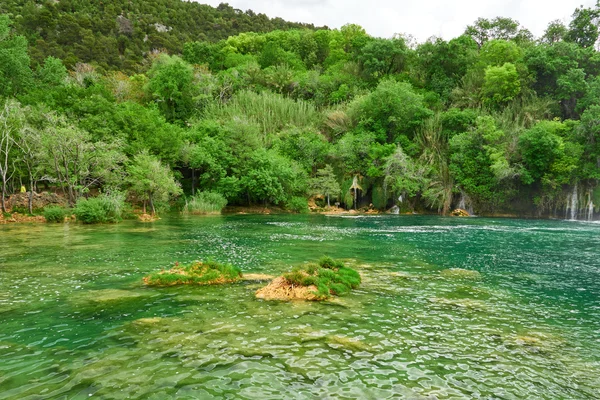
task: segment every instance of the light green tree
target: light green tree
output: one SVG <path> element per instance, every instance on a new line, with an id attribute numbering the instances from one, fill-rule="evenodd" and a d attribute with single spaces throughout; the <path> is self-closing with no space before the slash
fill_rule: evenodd
<path id="1" fill-rule="evenodd" d="M 315 177 L 310 180 L 309 185 L 311 191 L 313 195 L 322 195 L 327 197 L 327 204 L 330 208 L 330 198 L 339 196 L 341 189 L 333 170 L 330 164 L 321 169 L 318 169 Z"/>
<path id="2" fill-rule="evenodd" d="M 146 214 L 146 207 L 149 203 L 153 215 L 156 214 L 156 205 L 162 203 L 166 203 L 173 197 L 181 194 L 182 190 L 179 184 L 175 179 L 171 169 L 167 166 L 162 164 L 160 160 L 144 151 L 134 157 L 132 162 L 127 169 L 128 173 L 127 181 L 129 185 L 129 190 L 135 194 L 139 199 L 143 201 L 143 210 Z"/>
<path id="3" fill-rule="evenodd" d="M 485 102 L 494 106 L 498 106 L 506 103 L 514 99 L 521 92 L 521 86 L 518 73 L 514 64 L 506 63 L 503 65 L 498 67 L 490 66 L 486 68 L 485 73 L 484 82 L 482 90 Z"/>

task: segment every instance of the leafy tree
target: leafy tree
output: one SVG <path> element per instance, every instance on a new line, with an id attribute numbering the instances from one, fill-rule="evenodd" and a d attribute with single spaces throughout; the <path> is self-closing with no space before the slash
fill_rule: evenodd
<path id="1" fill-rule="evenodd" d="M 572 16 L 572 20 L 569 25 L 569 29 L 565 38 L 568 41 L 573 42 L 582 47 L 589 47 L 594 46 L 598 39 L 599 35 L 599 30 L 598 25 L 600 17 L 600 10 L 597 6 L 596 8 L 577 8 Z"/>
<path id="2" fill-rule="evenodd" d="M 148 73 L 149 79 L 147 86 L 148 93 L 153 97 L 166 118 L 170 122 L 177 122 L 181 124 L 189 118 L 193 110 L 193 104 L 194 89 L 193 85 L 194 77 L 194 72 L 192 67 L 180 58 L 176 56 L 161 55 L 156 59 Z"/>
<path id="3" fill-rule="evenodd" d="M 330 197 L 334 196 L 334 198 L 340 194 L 341 190 L 340 186 L 334 173 L 333 169 L 331 165 L 328 165 L 323 168 L 318 170 L 315 177 L 311 179 L 309 186 L 313 195 L 321 195 L 326 196 L 327 200 L 327 205 L 330 206 Z"/>
<path id="4" fill-rule="evenodd" d="M 137 198 L 143 201 L 143 212 L 146 213 L 146 205 L 149 204 L 153 215 L 156 214 L 156 205 L 166 203 L 173 197 L 182 193 L 180 185 L 176 182 L 172 172 L 169 167 L 161 163 L 160 160 L 146 152 L 142 152 L 134 157 L 127 169 L 128 174 L 127 181 L 129 185 L 129 190 L 135 194 Z"/>
<path id="5" fill-rule="evenodd" d="M 27 41 L 25 37 L 21 36 L 16 36 L 11 33 L 11 22 L 8 16 L 0 14 L 0 96 L 9 96 L 14 95 L 22 91 L 30 85 L 32 73 L 29 66 L 30 60 L 27 50 Z"/>
<path id="6" fill-rule="evenodd" d="M 373 132 L 378 142 L 383 143 L 393 143 L 399 140 L 402 135 L 412 139 L 415 131 L 432 112 L 424 105 L 423 96 L 416 94 L 410 84 L 401 82 L 401 83 L 390 80 L 383 80 L 375 90 L 368 95 L 355 101 L 351 106 L 351 113 L 358 127 L 366 131 Z"/>
<path id="7" fill-rule="evenodd" d="M 46 118 L 47 122 L 42 137 L 42 146 L 48 166 L 53 172 L 54 178 L 62 187 L 65 195 L 71 205 L 75 204 L 77 198 L 88 192 L 91 187 L 102 185 L 118 185 L 122 180 L 122 164 L 125 159 L 123 154 L 120 150 L 122 145 L 118 140 L 110 143 L 98 141 L 93 143 L 89 133 L 71 124 L 62 117 L 47 113 Z"/>
<path id="8" fill-rule="evenodd" d="M 361 54 L 359 59 L 363 72 L 368 79 L 376 81 L 385 76 L 402 72 L 405 66 L 407 57 L 408 49 L 403 39 L 398 38 L 393 40 L 376 39 L 372 40 L 361 49 Z"/>
<path id="9" fill-rule="evenodd" d="M 24 118 L 23 111 L 20 104 L 13 100 L 4 101 L 0 110 L 0 174 L 1 184 L 0 201 L 2 212 L 6 212 L 5 198 L 7 195 L 7 184 L 12 178 L 15 172 L 14 166 L 12 160 L 14 146 L 17 140 L 20 131 L 22 127 Z"/>
<path id="10" fill-rule="evenodd" d="M 562 138 L 557 134 L 557 130 L 562 129 L 562 124 L 558 122 L 545 121 L 526 131 L 519 137 L 519 146 L 525 168 L 525 170 L 521 177 L 522 181 L 528 185 L 536 181 L 540 181 L 542 177 L 549 172 L 553 163 L 559 156 L 564 146 Z"/>
<path id="11" fill-rule="evenodd" d="M 49 86 L 59 86 L 65 83 L 65 81 L 68 75 L 66 68 L 60 59 L 50 56 L 45 61 L 43 66 L 38 70 L 36 74 L 38 79 L 43 83 Z"/>
<path id="12" fill-rule="evenodd" d="M 506 63 L 500 67 L 488 66 L 485 71 L 484 84 L 482 90 L 485 102 L 493 106 L 498 106 L 506 103 L 514 99 L 521 92 L 521 86 L 518 74 L 514 65 L 510 63 Z"/>

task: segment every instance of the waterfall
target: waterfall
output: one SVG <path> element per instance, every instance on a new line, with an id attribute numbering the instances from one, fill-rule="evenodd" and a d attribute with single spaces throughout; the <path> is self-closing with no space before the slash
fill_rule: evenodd
<path id="1" fill-rule="evenodd" d="M 461 191 L 461 196 L 458 205 L 458 209 L 461 209 L 467 211 L 470 215 L 474 215 L 474 213 L 471 200 L 465 193 Z"/>
<path id="2" fill-rule="evenodd" d="M 461 192 L 461 196 L 458 204 L 458 208 L 464 210 L 466 208 L 466 204 L 465 197 L 463 192 Z"/>
<path id="3" fill-rule="evenodd" d="M 587 208 L 586 219 L 587 221 L 591 221 L 593 220 L 594 206 L 592 198 L 592 192 L 591 189 L 588 193 L 588 201 Z"/>
<path id="4" fill-rule="evenodd" d="M 394 205 L 390 210 L 389 212 L 392 214 L 399 214 L 400 210 L 400 208 L 396 205 Z"/>
<path id="5" fill-rule="evenodd" d="M 579 205 L 578 196 L 578 186 L 576 183 L 573 188 L 573 191 L 571 195 L 570 202 L 570 219 L 572 220 L 576 220 L 578 215 L 578 203 Z"/>

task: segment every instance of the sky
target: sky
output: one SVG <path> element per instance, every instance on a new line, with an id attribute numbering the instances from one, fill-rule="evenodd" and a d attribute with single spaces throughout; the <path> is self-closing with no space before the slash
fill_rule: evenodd
<path id="1" fill-rule="evenodd" d="M 432 36 L 438 36 L 448 40 L 462 34 L 466 26 L 470 24 L 480 17 L 489 18 L 500 16 L 512 18 L 520 22 L 522 26 L 530 30 L 536 37 L 542 35 L 549 22 L 558 19 L 568 24 L 571 15 L 576 8 L 582 5 L 589 7 L 595 4 L 597 0 L 507 0 L 501 1 L 479 0 L 427 0 L 423 1 L 390 0 L 197 0 L 198 2 L 215 6 L 222 2 L 227 2 L 233 7 L 244 11 L 249 9 L 273 17 L 279 17 L 294 22 L 312 23 L 317 26 L 326 25 L 331 28 L 338 28 L 348 23 L 360 24 L 371 36 L 390 38 L 396 33 L 413 35 L 420 43 Z"/>

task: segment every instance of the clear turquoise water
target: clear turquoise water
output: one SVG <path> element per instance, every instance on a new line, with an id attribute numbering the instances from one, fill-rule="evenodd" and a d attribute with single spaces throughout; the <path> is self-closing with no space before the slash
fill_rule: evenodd
<path id="1" fill-rule="evenodd" d="M 60 225 L 0 225 L 0 399 L 162 399 L 166 398 L 355 399 L 409 398 L 414 399 L 577 399 L 600 398 L 600 224 L 479 218 L 465 219 L 417 216 L 340 217 L 279 215 L 167 218 L 152 224 L 132 222 L 106 226 Z M 254 300 L 254 293 L 262 284 L 249 282 L 221 287 L 146 288 L 140 282 L 146 273 L 180 262 L 209 258 L 238 264 L 245 272 L 277 274 L 298 263 L 317 260 L 323 254 L 351 260 L 365 277 L 361 288 L 333 303 L 283 303 Z M 441 272 L 452 267 L 480 271 L 480 279 L 461 278 Z"/>

